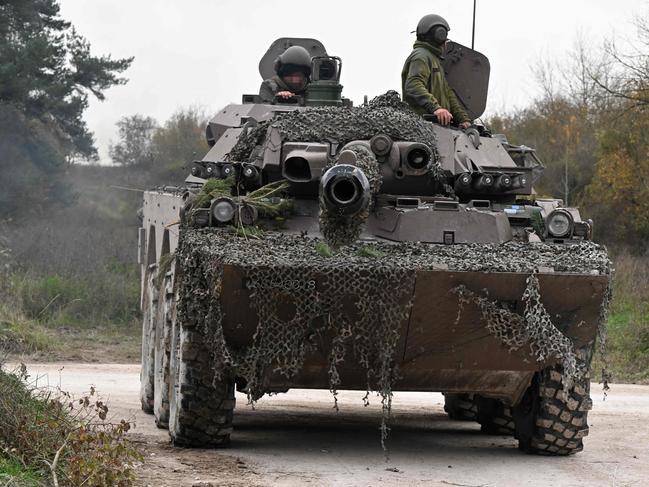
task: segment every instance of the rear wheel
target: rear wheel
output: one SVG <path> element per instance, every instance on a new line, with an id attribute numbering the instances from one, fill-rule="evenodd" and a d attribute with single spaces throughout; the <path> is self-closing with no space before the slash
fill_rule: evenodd
<path id="1" fill-rule="evenodd" d="M 583 437 L 588 435 L 587 413 L 593 407 L 590 395 L 590 378 L 589 373 L 576 381 L 574 387 L 567 392 L 564 392 L 564 375 L 561 366 L 554 366 L 546 369 L 537 374 L 520 404 L 513 409 L 516 431 L 520 449 L 528 453 L 548 455 L 570 455 L 583 450 Z M 582 359 L 590 358 L 590 348 L 585 352 L 581 350 Z"/>
<path id="2" fill-rule="evenodd" d="M 194 328 L 185 327 L 178 323 L 174 307 L 172 311 L 170 396 L 169 409 L 169 431 L 174 445 L 192 447 L 221 447 L 229 445 L 235 402 L 235 382 L 226 378 L 215 381 L 211 358 L 202 334 Z"/>
<path id="3" fill-rule="evenodd" d="M 167 428 L 169 420 L 170 370 L 171 324 L 172 307 L 174 306 L 173 275 L 173 268 L 162 277 L 158 293 L 158 303 L 155 333 L 154 362 L 154 405 L 153 410 L 157 426 L 161 428 Z"/>
<path id="4" fill-rule="evenodd" d="M 155 284 L 157 273 L 157 264 L 148 265 L 144 281 L 143 312 L 142 343 L 141 376 L 140 375 L 141 388 L 140 394 L 142 410 L 146 413 L 152 414 L 154 410 L 154 386 L 155 338 L 156 320 L 158 300 L 158 292 Z"/>
<path id="5" fill-rule="evenodd" d="M 477 408 L 477 420 L 480 425 L 483 432 L 489 434 L 513 435 L 515 429 L 514 420 L 511 407 L 502 402 L 501 400 L 476 396 Z"/>
<path id="6" fill-rule="evenodd" d="M 477 405 L 474 394 L 454 393 L 444 393 L 445 402 L 444 409 L 447 413 L 450 419 L 462 421 L 476 421 L 478 412 Z"/>

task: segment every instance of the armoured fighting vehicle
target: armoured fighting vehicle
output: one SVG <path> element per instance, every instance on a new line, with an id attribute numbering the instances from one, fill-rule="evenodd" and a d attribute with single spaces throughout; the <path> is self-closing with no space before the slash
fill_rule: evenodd
<path id="1" fill-rule="evenodd" d="M 593 224 L 557 199 L 540 197 L 532 188 L 543 167 L 532 148 L 514 145 L 480 125 L 464 130 L 417 116 L 392 91 L 355 107 L 341 95 L 341 59 L 328 55 L 321 43 L 312 39 L 282 38 L 274 42 L 259 64 L 262 79 L 273 75 L 273 60 L 290 45 L 301 45 L 312 53 L 312 78 L 305 97 L 263 104 L 256 95 L 244 95 L 242 103 L 225 106 L 207 125 L 208 154 L 196 161 L 182 187 L 163 187 L 145 193 L 139 251 L 142 270 L 143 344 L 141 402 L 160 427 L 167 427 L 175 445 L 220 446 L 230 442 L 236 388 L 254 401 L 266 393 L 307 388 L 348 389 L 378 392 L 383 406 L 383 440 L 386 435 L 393 391 L 439 391 L 445 393 L 446 409 L 452 418 L 478 420 L 484 431 L 514 434 L 524 452 L 563 455 L 580 451 L 588 428 L 590 362 L 596 338 L 605 325 L 611 268 L 605 250 L 591 241 Z M 446 77 L 474 119 L 484 112 L 490 68 L 485 56 L 460 44 L 450 44 L 445 61 Z"/>

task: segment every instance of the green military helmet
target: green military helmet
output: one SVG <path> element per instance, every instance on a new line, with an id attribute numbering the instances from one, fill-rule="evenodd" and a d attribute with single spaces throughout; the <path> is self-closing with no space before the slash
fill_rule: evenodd
<path id="1" fill-rule="evenodd" d="M 276 58 L 274 65 L 276 73 L 281 76 L 287 73 L 295 71 L 301 71 L 308 77 L 311 73 L 311 56 L 308 50 L 301 46 L 294 45 L 288 48 L 282 54 Z"/>
<path id="2" fill-rule="evenodd" d="M 433 41 L 436 44 L 442 45 L 447 39 L 447 35 L 450 30 L 450 27 L 447 21 L 439 15 L 435 14 L 430 14 L 421 18 L 417 26 L 416 33 L 418 38 L 426 38 Z"/>

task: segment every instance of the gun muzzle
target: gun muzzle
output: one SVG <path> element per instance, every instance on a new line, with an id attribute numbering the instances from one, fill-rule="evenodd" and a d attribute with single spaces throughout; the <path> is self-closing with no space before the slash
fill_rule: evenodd
<path id="1" fill-rule="evenodd" d="M 339 164 L 327 170 L 321 178 L 320 187 L 321 204 L 323 204 L 326 209 L 339 215 L 352 216 L 362 211 L 368 207 L 371 198 L 369 181 L 363 171 L 359 168 L 355 166 L 347 164 Z"/>

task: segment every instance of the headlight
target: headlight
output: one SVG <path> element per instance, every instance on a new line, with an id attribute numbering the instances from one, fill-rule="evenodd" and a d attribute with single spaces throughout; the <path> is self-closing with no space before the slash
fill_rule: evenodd
<path id="1" fill-rule="evenodd" d="M 568 236 L 572 231 L 573 223 L 573 219 L 569 212 L 561 209 L 556 209 L 547 217 L 547 228 L 550 235 L 554 237 L 560 238 Z"/>
<path id="2" fill-rule="evenodd" d="M 213 200 L 210 211 L 213 219 L 220 223 L 227 223 L 231 221 L 234 217 L 236 208 L 234 202 L 229 198 L 224 197 Z"/>

